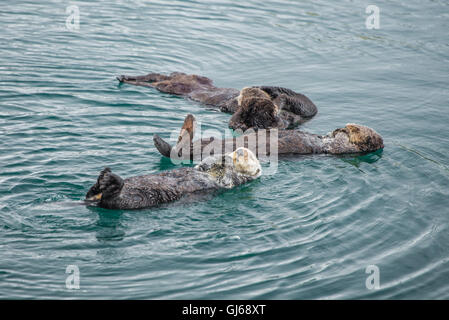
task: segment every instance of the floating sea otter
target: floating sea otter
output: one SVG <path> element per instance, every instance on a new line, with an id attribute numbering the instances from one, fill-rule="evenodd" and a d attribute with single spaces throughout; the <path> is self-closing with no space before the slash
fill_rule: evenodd
<path id="1" fill-rule="evenodd" d="M 229 88 L 219 88 L 214 86 L 212 80 L 206 77 L 175 72 L 168 76 L 156 73 L 151 73 L 144 76 L 120 76 L 116 78 L 121 82 L 136 85 L 155 88 L 162 92 L 183 96 L 207 105 L 217 107 L 223 112 L 234 113 L 229 123 L 230 128 L 246 130 L 251 127 L 255 129 L 262 128 L 292 128 L 311 118 L 317 113 L 317 109 L 313 102 L 306 96 L 285 88 L 268 86 L 261 86 L 246 88 L 240 90 Z"/>
<path id="2" fill-rule="evenodd" d="M 201 192 L 202 194 L 222 189 L 228 189 L 258 178 L 262 173 L 260 164 L 257 158 L 249 149 L 241 148 L 222 156 L 209 157 L 193 168 L 182 168 L 155 174 L 139 176 L 123 179 L 112 173 L 109 168 L 105 168 L 100 174 L 96 182 L 86 194 L 86 200 L 97 202 L 100 207 L 111 209 L 137 209 L 150 207 L 177 200 L 186 195 Z"/>
<path id="3" fill-rule="evenodd" d="M 217 154 L 228 152 L 240 147 L 244 147 L 249 149 L 255 153 L 258 158 L 268 156 L 273 150 L 279 154 L 341 154 L 370 152 L 375 151 L 384 147 L 382 137 L 375 131 L 368 127 L 356 124 L 348 124 L 343 128 L 339 128 L 326 135 L 320 135 L 308 133 L 297 130 L 278 130 L 274 129 L 263 132 L 261 130 L 243 134 L 240 136 L 222 140 L 211 138 L 204 138 L 200 140 L 193 141 L 195 122 L 193 115 L 188 115 L 185 119 L 178 141 L 177 145 L 173 147 L 159 136 L 156 133 L 153 138 L 155 146 L 161 154 L 167 157 L 196 160 L 201 159 L 212 151 L 212 153 Z"/>

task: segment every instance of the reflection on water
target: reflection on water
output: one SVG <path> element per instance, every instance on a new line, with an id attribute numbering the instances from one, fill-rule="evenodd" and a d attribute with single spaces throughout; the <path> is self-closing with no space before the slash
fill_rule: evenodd
<path id="1" fill-rule="evenodd" d="M 117 241 L 121 241 L 125 236 L 125 226 L 121 223 L 120 219 L 123 213 L 122 211 L 114 210 L 108 210 L 100 208 L 94 208 L 90 207 L 89 210 L 98 215 L 98 219 L 96 225 L 96 237 L 99 242 Z"/>
<path id="2" fill-rule="evenodd" d="M 366 154 L 350 156 L 340 156 L 343 161 L 348 163 L 358 168 L 359 168 L 361 163 L 370 163 L 370 164 L 374 163 L 382 158 L 383 149 L 381 149 L 374 152 L 371 152 Z"/>

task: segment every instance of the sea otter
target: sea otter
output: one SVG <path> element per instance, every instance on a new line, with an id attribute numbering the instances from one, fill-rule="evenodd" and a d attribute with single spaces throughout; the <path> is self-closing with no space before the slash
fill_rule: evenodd
<path id="1" fill-rule="evenodd" d="M 240 147 L 244 147 L 249 149 L 255 153 L 258 158 L 270 155 L 270 152 L 276 152 L 279 154 L 344 154 L 370 152 L 384 148 L 383 139 L 377 132 L 370 128 L 362 125 L 354 124 L 347 124 L 345 127 L 337 129 L 326 135 L 320 135 L 308 133 L 297 130 L 281 130 L 273 129 L 262 132 L 261 130 L 257 131 L 247 132 L 240 136 L 222 140 L 211 138 L 204 138 L 199 140 L 193 141 L 195 123 L 195 119 L 193 115 L 188 115 L 185 119 L 178 141 L 177 145 L 173 147 L 159 136 L 155 133 L 153 140 L 156 147 L 163 156 L 180 159 L 198 160 L 210 154 L 218 154 L 228 152 Z"/>
<path id="2" fill-rule="evenodd" d="M 183 96 L 210 106 L 214 106 L 225 112 L 234 114 L 229 123 L 230 128 L 246 130 L 252 128 L 256 129 L 261 128 L 292 128 L 313 117 L 317 112 L 317 106 L 306 96 L 286 88 L 269 86 L 257 86 L 244 88 L 240 90 L 229 88 L 219 88 L 214 86 L 212 80 L 204 76 L 188 75 L 184 73 L 175 72 L 168 75 L 153 73 L 143 76 L 129 76 L 123 75 L 116 78 L 121 82 L 136 85 L 155 88 L 162 92 Z"/>
<path id="3" fill-rule="evenodd" d="M 228 189 L 258 178 L 262 172 L 260 164 L 257 158 L 249 149 L 240 148 L 223 156 L 208 157 L 192 169 L 186 167 L 149 175 L 137 176 L 124 179 L 115 174 L 108 167 L 102 170 L 96 182 L 89 190 L 86 195 L 86 200 L 96 202 L 101 207 L 109 209 L 137 209 L 146 208 L 178 200 L 185 195 L 201 192 L 202 194 L 223 189 Z"/>

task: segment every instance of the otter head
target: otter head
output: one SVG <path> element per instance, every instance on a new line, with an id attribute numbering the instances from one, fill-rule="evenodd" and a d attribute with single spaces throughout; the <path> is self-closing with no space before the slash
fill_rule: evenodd
<path id="1" fill-rule="evenodd" d="M 240 92 L 239 96 L 237 97 L 238 105 L 242 107 L 242 102 L 244 99 L 253 98 L 271 99 L 271 97 L 264 91 L 256 87 L 244 87 Z"/>
<path id="2" fill-rule="evenodd" d="M 237 99 L 239 107 L 232 117 L 229 123 L 229 127 L 235 130 L 240 129 L 244 131 L 250 128 L 258 129 L 259 128 L 269 128 L 282 126 L 282 122 L 279 117 L 279 109 L 277 105 L 273 103 L 270 96 L 264 91 L 258 88 L 253 87 L 251 88 L 243 88 L 240 93 Z"/>
<path id="3" fill-rule="evenodd" d="M 370 128 L 362 125 L 354 124 L 347 124 L 344 128 L 340 128 L 333 131 L 330 135 L 337 142 L 336 147 L 343 147 L 348 148 L 352 152 L 366 152 L 373 151 L 384 148 L 383 139 L 377 132 Z"/>
<path id="4" fill-rule="evenodd" d="M 261 175 L 261 167 L 259 161 L 252 151 L 246 148 L 240 147 L 231 153 L 227 154 L 228 159 L 232 159 L 232 166 L 237 173 L 244 175 L 250 176 L 256 178 Z"/>
<path id="5" fill-rule="evenodd" d="M 221 186 L 226 188 L 230 188 L 258 178 L 263 173 L 259 161 L 252 151 L 246 148 L 241 147 L 232 152 L 225 155 L 208 157 L 195 167 L 198 170 L 206 173 Z"/>

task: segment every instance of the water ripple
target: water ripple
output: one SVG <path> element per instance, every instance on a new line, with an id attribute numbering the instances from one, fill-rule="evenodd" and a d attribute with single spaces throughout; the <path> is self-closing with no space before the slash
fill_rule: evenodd
<path id="1" fill-rule="evenodd" d="M 80 2 L 80 31 L 70 33 L 66 28 L 66 4 L 51 0 L 38 2 L 1 3 L 0 126 L 0 298 L 129 298 L 348 299 L 420 298 L 448 299 L 448 191 L 447 80 L 448 68 L 447 3 L 440 1 L 425 3 L 417 1 L 381 2 L 381 29 L 365 29 L 365 6 L 351 1 L 263 1 L 152 1 Z M 288 87 L 308 95 L 317 105 L 320 113 L 302 129 L 321 134 L 354 121 L 377 129 L 385 139 L 386 150 L 368 155 L 342 157 L 320 156 L 285 157 L 280 160 L 277 174 L 215 196 L 191 199 L 159 208 L 134 211 L 112 211 L 83 205 L 81 201 L 103 167 L 110 166 L 123 177 L 177 167 L 159 156 L 151 140 L 155 132 L 167 138 L 180 128 L 185 115 L 193 112 L 204 128 L 224 131 L 230 116 L 205 108 L 197 103 L 145 88 L 118 84 L 115 75 L 174 71 L 203 74 L 212 78 L 217 86 L 236 87 L 265 84 Z M 81 289 L 76 291 L 65 289 L 65 268 L 72 263 L 80 267 Z M 365 286 L 367 266 L 374 264 L 380 268 L 381 290 L 370 291 Z"/>

